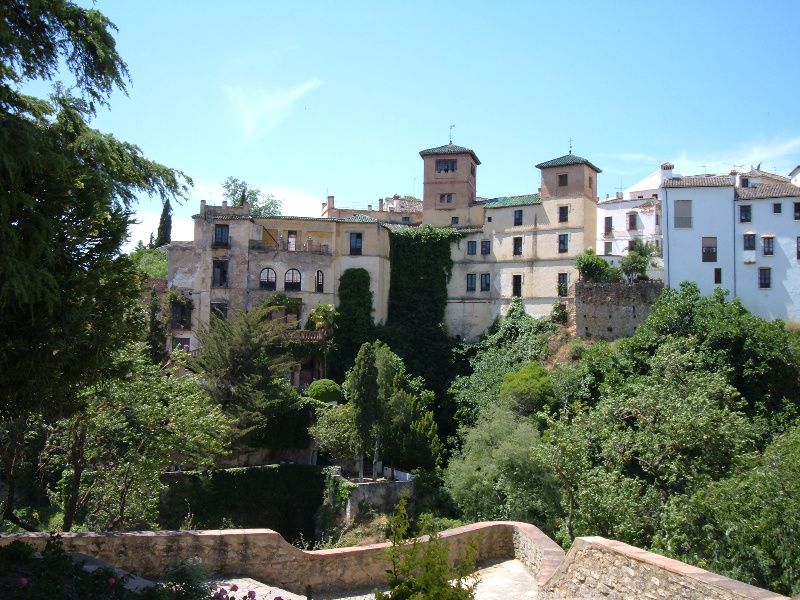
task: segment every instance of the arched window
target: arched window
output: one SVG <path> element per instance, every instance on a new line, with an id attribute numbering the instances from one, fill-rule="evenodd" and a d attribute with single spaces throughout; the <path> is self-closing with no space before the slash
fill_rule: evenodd
<path id="1" fill-rule="evenodd" d="M 284 291 L 301 291 L 301 276 L 300 272 L 296 269 L 290 269 L 286 271 L 284 283 Z"/>
<path id="2" fill-rule="evenodd" d="M 316 274 L 316 292 L 320 293 L 324 293 L 324 275 L 322 270 L 318 270 Z"/>
<path id="3" fill-rule="evenodd" d="M 259 287 L 263 290 L 276 291 L 276 272 L 271 268 L 265 268 L 261 271 L 260 276 Z"/>

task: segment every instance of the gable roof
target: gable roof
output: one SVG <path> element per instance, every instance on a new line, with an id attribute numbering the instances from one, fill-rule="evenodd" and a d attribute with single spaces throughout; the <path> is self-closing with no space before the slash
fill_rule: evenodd
<path id="1" fill-rule="evenodd" d="M 771 183 L 767 184 L 759 184 L 751 187 L 743 188 L 737 188 L 736 191 L 737 196 L 742 199 L 757 199 L 787 197 L 796 197 L 800 198 L 800 187 L 787 183 L 778 183 L 774 184 Z"/>
<path id="2" fill-rule="evenodd" d="M 486 200 L 484 204 L 485 208 L 499 208 L 521 206 L 541 204 L 541 199 L 538 193 L 529 194 L 499 197 Z"/>
<path id="3" fill-rule="evenodd" d="M 663 180 L 662 187 L 669 188 L 713 187 L 720 187 L 733 186 L 733 183 L 729 175 L 696 175 L 692 176 L 675 177 Z"/>
<path id="4" fill-rule="evenodd" d="M 420 156 L 423 157 L 431 155 L 437 155 L 470 154 L 474 160 L 478 165 L 481 164 L 475 152 L 471 149 L 456 145 L 451 142 L 449 144 L 442 146 L 426 149 L 419 152 Z"/>
<path id="5" fill-rule="evenodd" d="M 587 159 L 570 153 L 566 155 L 547 161 L 535 165 L 535 167 L 540 169 L 564 166 L 577 165 L 583 164 L 588 166 L 598 173 L 603 171 L 593 164 Z"/>
<path id="6" fill-rule="evenodd" d="M 785 176 L 774 173 L 767 172 L 756 168 L 751 168 L 750 172 L 742 173 L 741 176 L 744 177 L 761 177 L 775 180 L 779 182 L 784 182 L 788 183 L 790 180 L 790 178 Z"/>

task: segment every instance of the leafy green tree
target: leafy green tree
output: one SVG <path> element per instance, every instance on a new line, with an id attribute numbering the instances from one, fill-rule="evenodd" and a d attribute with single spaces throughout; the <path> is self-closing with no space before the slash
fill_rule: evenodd
<path id="1" fill-rule="evenodd" d="M 589 248 L 575 258 L 575 265 L 578 270 L 582 280 L 595 282 L 612 281 L 616 281 L 620 280 L 621 271 L 611 266 L 603 259 L 595 254 L 593 249 Z"/>
<path id="2" fill-rule="evenodd" d="M 328 361 L 330 352 L 334 344 L 333 336 L 335 329 L 336 321 L 338 313 L 332 304 L 324 303 L 319 303 L 310 313 L 309 320 L 314 326 L 315 330 L 320 331 L 324 334 L 325 338 L 322 343 L 323 361 L 323 375 L 327 377 L 328 371 Z"/>
<path id="3" fill-rule="evenodd" d="M 159 479 L 170 463 L 185 463 L 198 468 L 212 466 L 215 457 L 223 453 L 230 437 L 230 423 L 193 376 L 175 376 L 186 360 L 182 352 L 175 353 L 170 364 L 163 368 L 149 361 L 143 348 L 126 347 L 114 353 L 117 374 L 81 390 L 86 409 L 56 423 L 43 455 L 43 461 L 48 468 L 61 474 L 61 483 L 56 489 L 54 499 L 65 508 L 64 530 L 69 530 L 79 514 L 85 525 L 94 530 L 115 530 L 156 526 L 159 491 L 164 488 Z"/>
<path id="4" fill-rule="evenodd" d="M 342 394 L 341 387 L 334 381 L 325 378 L 313 381 L 307 388 L 306 395 L 318 401 L 326 404 L 339 403 L 342 399 Z"/>
<path id="5" fill-rule="evenodd" d="M 691 496 L 678 498 L 666 508 L 663 532 L 656 541 L 655 550 L 710 570 L 791 596 L 800 593 L 800 556 L 797 551 L 800 544 L 800 427 L 795 426 L 774 439 L 761 454 L 745 455 L 730 476 L 700 489 Z"/>
<path id="6" fill-rule="evenodd" d="M 241 206 L 246 202 L 250 207 L 250 211 L 252 215 L 262 217 L 276 216 L 281 214 L 282 210 L 282 202 L 270 194 L 265 194 L 258 188 L 250 186 L 247 182 L 230 176 L 222 184 L 224 198 L 228 201 L 231 206 Z"/>
<path id="7" fill-rule="evenodd" d="M 496 402 L 504 376 L 518 369 L 519 365 L 545 358 L 548 346 L 547 338 L 553 327 L 548 320 L 536 320 L 526 314 L 520 298 L 514 298 L 505 316 L 493 330 L 480 342 L 465 347 L 472 372 L 468 375 L 455 378 L 451 386 L 450 391 L 458 407 L 457 418 L 460 424 L 467 425 L 473 424 L 480 410 Z"/>
<path id="8" fill-rule="evenodd" d="M 274 307 L 262 305 L 248 312 L 232 311 L 224 321 L 215 317 L 196 332 L 201 350 L 198 356 L 189 361 L 189 368 L 199 376 L 210 395 L 236 423 L 243 436 L 253 428 L 261 425 L 272 416 L 282 414 L 298 406 L 299 397 L 286 377 L 296 363 L 289 352 L 289 332 L 292 326 L 277 318 L 273 319 Z"/>
<path id="9" fill-rule="evenodd" d="M 541 443 L 536 425 L 532 420 L 516 415 L 507 405 L 495 405 L 482 412 L 475 426 L 466 431 L 461 449 L 452 457 L 445 471 L 445 485 L 466 519 L 471 521 L 490 520 L 521 520 L 534 523 L 546 531 L 552 532 L 555 528 L 554 521 L 559 511 L 559 485 L 536 449 Z"/>
<path id="10" fill-rule="evenodd" d="M 147 353 L 153 363 L 159 364 L 165 361 L 167 357 L 166 350 L 166 326 L 162 319 L 162 308 L 155 290 L 151 290 L 150 300 L 148 306 L 148 330 L 146 342 Z"/>
<path id="11" fill-rule="evenodd" d="M 501 398 L 510 402 L 515 412 L 524 416 L 532 415 L 544 410 L 550 412 L 554 407 L 555 400 L 552 383 L 548 373 L 539 362 L 530 362 L 519 370 L 505 375 L 499 391 Z"/>
<path id="12" fill-rule="evenodd" d="M 449 548 L 440 538 L 430 519 L 424 521 L 421 528 L 423 533 L 428 535 L 428 539 L 424 541 L 418 538 L 408 539 L 410 531 L 410 521 L 406 507 L 406 501 L 403 497 L 398 504 L 396 511 L 389 519 L 389 534 L 392 545 L 386 552 L 392 566 L 388 571 L 389 579 L 389 593 L 376 592 L 375 600 L 420 600 L 424 599 L 451 600 L 473 600 L 475 596 L 478 580 L 474 575 L 477 552 L 476 546 L 469 546 L 464 554 L 457 557 L 456 561 L 451 560 Z"/>
<path id="13" fill-rule="evenodd" d="M 310 429 L 310 433 L 321 449 L 331 453 L 334 459 L 340 462 L 347 462 L 354 459 L 359 460 L 363 463 L 362 444 L 359 434 L 355 403 L 349 403 L 323 409 L 317 413 L 317 422 Z"/>
<path id="14" fill-rule="evenodd" d="M 149 248 L 142 246 L 142 248 L 135 249 L 130 255 L 131 260 L 133 261 L 138 271 L 148 278 L 157 279 L 166 279 L 168 274 L 168 263 L 166 255 L 163 249 L 155 248 Z"/>
<path id="15" fill-rule="evenodd" d="M 67 0 L 44 0 L 33 5 L 22 0 L 11 0 L 3 4 L 0 46 L 0 237 L 0 398 L 0 417 L 9 430 L 20 432 L 31 415 L 42 415 L 48 420 L 74 410 L 80 403 L 74 390 L 100 377 L 109 365 L 113 349 L 134 338 L 142 327 L 138 309 L 139 283 L 131 260 L 119 254 L 130 222 L 130 208 L 139 194 L 155 194 L 163 199 L 185 193 L 188 177 L 144 158 L 138 148 L 88 127 L 96 104 L 105 104 L 113 89 L 124 90 L 128 72 L 115 47 L 110 21 L 97 10 L 83 8 Z M 78 99 L 57 86 L 50 102 L 24 94 L 23 88 L 31 79 L 49 80 L 55 76 L 62 60 L 75 78 Z M 4 457 L 6 480 L 12 482 L 3 515 L 15 523 L 15 471 L 24 454 L 19 436 L 16 443 L 5 447 L 11 454 Z"/>
<path id="16" fill-rule="evenodd" d="M 348 402 L 352 403 L 354 407 L 358 434 L 361 447 L 359 456 L 363 457 L 367 449 L 372 445 L 376 456 L 379 450 L 380 442 L 378 423 L 383 417 L 383 407 L 380 403 L 378 379 L 378 372 L 375 361 L 375 349 L 373 345 L 367 342 L 361 346 L 352 369 L 348 372 L 346 386 Z M 363 479 L 363 460 L 359 460 L 359 480 Z M 375 461 L 373 461 L 373 480 L 376 476 L 375 469 Z"/>
<path id="17" fill-rule="evenodd" d="M 647 279 L 646 273 L 651 261 L 649 257 L 644 256 L 633 250 L 629 250 L 628 254 L 620 260 L 620 267 L 624 276 L 628 282 L 632 282 Z"/>
<path id="18" fill-rule="evenodd" d="M 161 247 L 171 242 L 172 216 L 172 209 L 169 198 L 164 203 L 160 217 L 157 233 L 154 244 L 155 247 Z"/>

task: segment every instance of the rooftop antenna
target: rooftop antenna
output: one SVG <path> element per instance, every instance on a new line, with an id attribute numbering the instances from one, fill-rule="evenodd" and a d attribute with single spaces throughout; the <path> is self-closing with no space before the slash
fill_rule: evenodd
<path id="1" fill-rule="evenodd" d="M 703 168 L 704 175 L 705 174 L 707 174 L 707 165 L 703 164 L 701 165 L 697 165 Z"/>
<path id="2" fill-rule="evenodd" d="M 453 123 L 451 123 L 449 129 L 449 143 L 452 144 L 453 142 L 453 129 L 455 128 L 455 124 Z"/>
<path id="3" fill-rule="evenodd" d="M 571 136 L 569 139 L 569 153 L 571 156 L 572 152 L 572 147 L 573 139 Z"/>

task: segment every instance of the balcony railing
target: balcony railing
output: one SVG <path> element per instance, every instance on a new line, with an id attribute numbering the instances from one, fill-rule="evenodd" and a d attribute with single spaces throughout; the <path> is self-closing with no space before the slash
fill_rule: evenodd
<path id="1" fill-rule="evenodd" d="M 297 252 L 303 252 L 326 255 L 331 255 L 330 245 L 317 242 L 313 240 L 308 240 L 302 243 L 298 242 L 290 243 L 286 240 L 278 240 L 278 242 L 265 242 L 261 240 L 249 240 L 249 246 L 250 250 L 270 251 L 274 252 L 278 251 Z"/>
<path id="2" fill-rule="evenodd" d="M 229 238 L 224 240 L 220 239 L 221 240 L 214 240 L 212 243 L 212 248 L 230 248 L 230 242 Z"/>
<path id="3" fill-rule="evenodd" d="M 674 219 L 674 228 L 692 228 L 692 217 L 679 217 L 675 216 Z"/>

